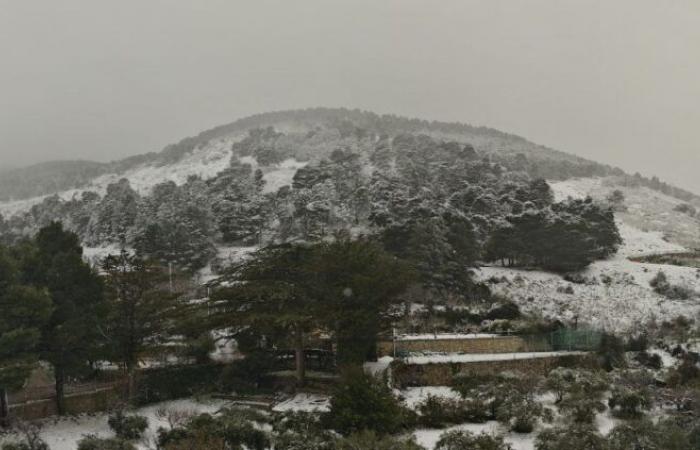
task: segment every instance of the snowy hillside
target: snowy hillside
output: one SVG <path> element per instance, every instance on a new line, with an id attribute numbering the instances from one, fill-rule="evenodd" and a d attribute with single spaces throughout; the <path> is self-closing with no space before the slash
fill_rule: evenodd
<path id="1" fill-rule="evenodd" d="M 625 224 L 640 230 L 657 232 L 668 241 L 693 249 L 700 247 L 700 222 L 697 218 L 676 209 L 685 203 L 680 200 L 644 186 L 629 186 L 618 183 L 618 179 L 614 177 L 605 178 L 577 178 L 550 183 L 554 192 L 556 201 L 564 200 L 569 197 L 578 198 L 589 196 L 596 200 L 603 201 L 615 190 L 621 191 L 625 197 L 623 210 L 616 213 L 617 217 Z"/>
<path id="2" fill-rule="evenodd" d="M 170 181 L 182 186 L 190 176 L 197 176 L 205 180 L 212 178 L 225 169 L 229 167 L 232 155 L 231 145 L 241 138 L 234 137 L 223 139 L 216 139 L 194 150 L 176 163 L 164 165 L 146 164 L 138 166 L 121 173 L 111 173 L 98 176 L 89 183 L 77 188 L 56 193 L 61 199 L 66 200 L 80 196 L 83 192 L 90 191 L 104 195 L 109 185 L 121 179 L 128 179 L 132 188 L 141 195 L 148 195 L 153 187 L 158 184 Z M 277 164 L 266 167 L 260 167 L 264 174 L 263 178 L 265 182 L 264 192 L 276 192 L 281 186 L 290 185 L 295 174 L 298 169 L 306 166 L 307 162 L 300 162 L 293 158 L 289 158 Z M 48 196 L 41 196 L 23 200 L 0 202 L 0 215 L 10 217 L 27 211 L 44 200 Z M 260 168 L 253 157 L 242 157 L 239 162 L 252 165 L 253 170 Z"/>
<path id="3" fill-rule="evenodd" d="M 561 275 L 545 272 L 496 267 L 483 267 L 477 272 L 480 279 L 489 282 L 493 290 L 512 299 L 526 312 L 531 312 L 566 321 L 578 321 L 608 330 L 622 332 L 633 332 L 641 329 L 648 320 L 660 321 L 673 319 L 681 315 L 694 318 L 700 310 L 700 303 L 697 296 L 689 300 L 670 300 L 654 292 L 649 283 L 662 270 L 672 284 L 700 292 L 700 274 L 697 269 L 690 267 L 637 263 L 630 261 L 629 257 L 688 251 L 681 245 L 669 241 L 668 230 L 691 229 L 694 219 L 687 217 L 676 218 L 679 223 L 669 223 L 670 219 L 652 221 L 652 217 L 646 211 L 655 209 L 671 210 L 678 201 L 644 188 L 624 189 L 629 202 L 633 202 L 627 213 L 616 213 L 618 225 L 624 242 L 617 255 L 608 260 L 596 262 L 580 274 L 585 281 L 576 283 L 565 280 Z M 593 178 L 551 183 L 557 200 L 590 196 L 600 200 L 617 187 L 606 185 L 606 179 Z M 645 223 L 656 226 L 645 231 L 635 226 L 646 219 Z M 691 232 L 676 236 L 677 240 L 692 240 Z"/>
<path id="4" fill-rule="evenodd" d="M 236 139 L 230 138 L 211 141 L 205 145 L 194 150 L 174 164 L 164 165 L 146 164 L 138 166 L 121 173 L 110 173 L 101 175 L 81 187 L 64 191 L 57 193 L 62 199 L 67 200 L 80 195 L 83 191 L 91 191 L 104 195 L 109 184 L 114 183 L 123 178 L 128 179 L 132 188 L 141 194 L 147 194 L 154 185 L 168 181 L 172 181 L 179 185 L 185 183 L 190 176 L 198 176 L 205 180 L 213 177 L 229 165 L 231 156 L 231 145 Z M 0 214 L 7 217 L 29 210 L 33 206 L 40 203 L 47 196 L 42 196 L 18 201 L 0 202 Z"/>

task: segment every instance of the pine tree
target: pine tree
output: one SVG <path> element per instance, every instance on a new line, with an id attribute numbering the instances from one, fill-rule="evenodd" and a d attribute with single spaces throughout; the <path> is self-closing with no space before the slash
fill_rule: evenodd
<path id="1" fill-rule="evenodd" d="M 105 322 L 105 331 L 111 356 L 123 366 L 128 379 L 128 398 L 132 399 L 135 393 L 134 380 L 140 357 L 149 349 L 157 347 L 167 338 L 169 321 L 174 317 L 177 307 L 172 294 L 162 289 L 165 279 L 162 270 L 123 250 L 119 255 L 110 255 L 102 262 L 102 269 L 105 274 L 108 310 Z"/>
<path id="2" fill-rule="evenodd" d="M 39 288 L 46 288 L 53 304 L 52 313 L 48 322 L 41 328 L 40 353 L 42 359 L 51 363 L 54 369 L 57 409 L 60 415 L 65 413 L 64 386 L 69 375 L 78 375 L 88 367 L 89 362 L 93 361 L 99 336 L 98 325 L 103 306 L 103 284 L 99 276 L 82 258 L 82 248 L 76 235 L 63 229 L 60 223 L 55 222 L 40 230 L 34 240 L 37 249 L 36 253 L 23 262 L 24 276 Z"/>
<path id="3" fill-rule="evenodd" d="M 40 329 L 47 321 L 51 313 L 51 300 L 44 291 L 21 284 L 17 264 L 5 249 L 0 247 L 0 313 L 0 427 L 7 425 L 8 410 L 7 391 L 20 389 L 38 360 L 37 346 L 40 338 Z"/>
<path id="4" fill-rule="evenodd" d="M 307 334 L 320 324 L 321 318 L 318 314 L 318 306 L 309 290 L 312 283 L 312 275 L 308 270 L 308 263 L 311 257 L 311 251 L 308 247 L 300 245 L 283 245 L 266 248 L 258 251 L 236 271 L 237 283 L 230 287 L 220 289 L 212 295 L 210 306 L 215 313 L 211 315 L 211 327 L 215 329 L 235 327 L 241 330 L 251 328 L 266 334 L 282 333 L 290 339 L 296 355 L 296 374 L 298 383 L 303 386 L 305 379 L 305 343 Z"/>

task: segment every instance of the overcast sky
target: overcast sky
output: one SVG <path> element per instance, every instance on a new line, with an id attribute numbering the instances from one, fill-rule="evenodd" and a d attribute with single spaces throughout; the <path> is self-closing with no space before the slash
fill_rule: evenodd
<path id="1" fill-rule="evenodd" d="M 696 0 L 438 0 L 272 0 L 0 0 L 0 168 L 51 159 L 85 159 L 108 160 L 159 149 L 190 134 L 258 112 L 313 106 L 344 106 L 397 114 L 491 126 L 549 146 L 649 175 L 654 174 L 700 194 L 700 1 Z"/>

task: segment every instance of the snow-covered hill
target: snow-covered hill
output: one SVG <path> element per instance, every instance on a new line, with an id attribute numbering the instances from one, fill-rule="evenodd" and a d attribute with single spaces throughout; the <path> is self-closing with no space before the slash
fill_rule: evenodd
<path id="1" fill-rule="evenodd" d="M 128 179 L 132 187 L 141 194 L 147 194 L 154 185 L 168 181 L 172 181 L 179 185 L 184 183 L 191 176 L 198 176 L 204 179 L 210 179 L 229 165 L 232 152 L 231 147 L 236 138 L 213 140 L 187 154 L 180 160 L 172 164 L 162 164 L 146 163 L 120 173 L 106 173 L 77 188 L 55 193 L 66 201 L 86 191 L 92 191 L 104 196 L 108 185 L 114 183 L 123 178 Z M 0 202 L 0 214 L 7 217 L 29 210 L 32 206 L 42 202 L 46 195 L 17 201 Z"/>
<path id="2" fill-rule="evenodd" d="M 525 311 L 571 322 L 575 320 L 608 330 L 622 332 L 640 331 L 649 320 L 670 320 L 682 315 L 694 318 L 700 310 L 700 301 L 697 295 L 691 300 L 670 300 L 654 292 L 649 283 L 661 270 L 666 274 L 671 284 L 683 286 L 700 292 L 700 271 L 691 267 L 638 263 L 630 261 L 630 257 L 659 254 L 684 252 L 689 249 L 677 242 L 698 242 L 694 239 L 700 227 L 695 219 L 672 210 L 680 201 L 642 187 L 636 188 L 623 188 L 610 183 L 608 179 L 588 178 L 551 183 L 557 200 L 590 196 L 603 200 L 614 188 L 623 190 L 630 205 L 627 212 L 615 214 L 624 242 L 617 255 L 608 260 L 596 262 L 581 274 L 584 283 L 567 281 L 560 275 L 546 272 L 498 267 L 483 267 L 477 271 L 479 279 L 490 282 L 493 290 L 513 300 Z M 649 227 L 641 229 L 640 224 Z M 655 211 L 656 216 L 648 211 Z"/>
<path id="3" fill-rule="evenodd" d="M 123 179 L 128 179 L 132 188 L 142 195 L 147 195 L 155 185 L 170 181 L 182 186 L 190 176 L 197 176 L 205 180 L 212 178 L 229 166 L 232 158 L 232 145 L 244 136 L 237 136 L 215 139 L 189 152 L 179 161 L 169 164 L 144 163 L 123 172 L 106 173 L 79 187 L 55 193 L 63 200 L 69 200 L 76 197 L 87 191 L 95 192 L 103 196 L 109 185 Z M 275 192 L 281 187 L 290 184 L 297 170 L 308 163 L 291 158 L 269 167 L 259 167 L 257 161 L 251 157 L 242 157 L 239 162 L 250 164 L 254 170 L 259 168 L 263 171 L 265 183 L 264 192 Z M 6 218 L 28 211 L 49 196 L 39 196 L 23 200 L 0 202 L 0 214 Z"/>

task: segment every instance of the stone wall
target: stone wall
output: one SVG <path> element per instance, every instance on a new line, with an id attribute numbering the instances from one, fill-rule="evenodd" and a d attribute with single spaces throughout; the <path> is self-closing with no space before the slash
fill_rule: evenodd
<path id="1" fill-rule="evenodd" d="M 463 353 L 475 353 L 479 354 L 492 353 L 513 353 L 529 351 L 533 351 L 525 340 L 518 336 L 496 336 L 492 337 L 455 339 L 437 339 L 395 340 L 396 354 L 415 352 Z M 388 339 L 378 340 L 377 349 L 378 357 L 394 355 L 394 341 Z"/>
<path id="2" fill-rule="evenodd" d="M 407 364 L 398 360 L 391 364 L 391 373 L 394 385 L 399 388 L 414 386 L 451 386 L 456 376 L 472 374 L 479 375 L 497 374 L 504 371 L 516 371 L 531 375 L 543 376 L 553 369 L 560 366 L 571 367 L 595 367 L 595 358 L 587 354 L 582 355 L 570 355 L 495 361 L 463 362 L 456 363 L 452 362 L 421 364 Z"/>

